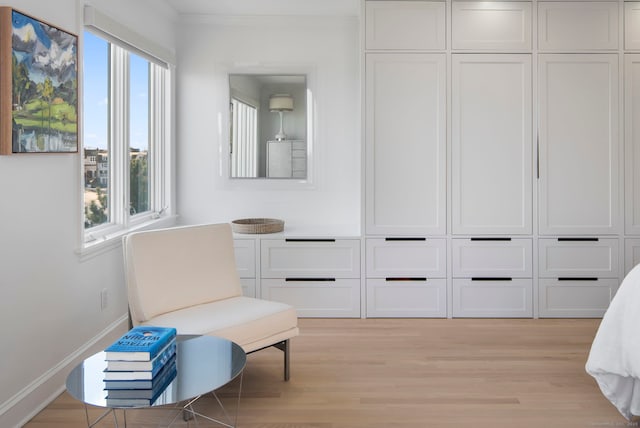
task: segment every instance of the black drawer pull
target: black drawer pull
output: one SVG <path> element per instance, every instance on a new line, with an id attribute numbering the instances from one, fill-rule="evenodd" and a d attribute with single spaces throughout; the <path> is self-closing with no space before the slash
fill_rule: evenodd
<path id="1" fill-rule="evenodd" d="M 426 241 L 426 238 L 424 237 L 389 237 L 385 238 L 385 241 Z"/>
<path id="2" fill-rule="evenodd" d="M 292 277 L 290 278 L 288 277 L 284 279 L 286 282 L 290 282 L 294 281 L 299 282 L 334 282 L 337 280 L 334 278 L 300 278 Z"/>
<path id="3" fill-rule="evenodd" d="M 396 281 L 398 282 L 403 281 L 427 281 L 427 277 L 388 277 L 384 279 L 389 282 Z"/>
<path id="4" fill-rule="evenodd" d="M 321 238 L 314 239 L 296 238 L 287 238 L 286 237 L 285 242 L 334 242 L 337 240 L 328 238 L 329 239 Z"/>
<path id="5" fill-rule="evenodd" d="M 469 239 L 472 241 L 511 241 L 512 239 L 513 238 L 505 237 L 473 237 Z"/>
<path id="6" fill-rule="evenodd" d="M 557 238 L 558 242 L 598 242 L 600 238 L 594 237 L 578 237 L 574 238 L 565 237 L 561 238 Z"/>
<path id="7" fill-rule="evenodd" d="M 598 278 L 596 277 L 560 277 L 559 276 L 558 281 L 598 281 Z"/>
<path id="8" fill-rule="evenodd" d="M 512 278 L 508 277 L 472 277 L 471 280 L 474 281 L 512 281 Z"/>

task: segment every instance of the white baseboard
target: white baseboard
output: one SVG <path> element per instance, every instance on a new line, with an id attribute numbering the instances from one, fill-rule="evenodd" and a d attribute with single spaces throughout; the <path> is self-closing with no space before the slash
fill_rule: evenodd
<path id="1" fill-rule="evenodd" d="M 85 358 L 103 349 L 123 334 L 128 328 L 128 315 L 123 315 L 87 343 L 28 385 L 8 400 L 0 405 L 0 427 L 21 427 L 49 404 L 61 393 L 65 390 L 66 377 L 71 370 Z"/>

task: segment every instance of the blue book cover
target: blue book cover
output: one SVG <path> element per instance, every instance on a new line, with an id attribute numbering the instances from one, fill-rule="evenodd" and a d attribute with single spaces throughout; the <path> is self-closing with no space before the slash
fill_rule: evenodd
<path id="1" fill-rule="evenodd" d="M 112 360 L 141 361 L 151 361 L 170 341 L 176 337 L 176 329 L 169 327 L 143 326 L 137 326 L 125 334 L 105 350 L 105 360 Z"/>
<path id="2" fill-rule="evenodd" d="M 175 338 L 174 338 L 160 351 L 156 357 L 149 361 L 137 361 L 115 360 L 107 360 L 107 371 L 150 371 L 155 372 L 171 359 L 171 357 L 175 354 L 177 346 Z"/>
<path id="3" fill-rule="evenodd" d="M 148 388 L 123 388 L 119 389 L 109 388 L 104 388 L 107 393 L 107 398 L 127 398 L 131 399 L 138 398 L 152 399 L 160 395 L 177 376 L 177 366 L 175 362 L 172 364 L 168 364 L 166 368 L 153 380 L 153 384 Z"/>
<path id="4" fill-rule="evenodd" d="M 165 364 L 153 379 L 141 380 L 105 380 L 104 383 L 104 390 L 142 389 L 156 389 L 170 371 L 176 370 L 177 366 L 176 361 L 174 356 L 169 362 Z"/>
<path id="5" fill-rule="evenodd" d="M 152 370 L 130 371 L 110 371 L 105 369 L 104 374 L 104 381 L 115 380 L 152 380 L 162 369 L 164 365 L 162 365 L 157 367 Z M 172 364 L 176 358 L 175 353 L 171 358 L 166 364 Z"/>

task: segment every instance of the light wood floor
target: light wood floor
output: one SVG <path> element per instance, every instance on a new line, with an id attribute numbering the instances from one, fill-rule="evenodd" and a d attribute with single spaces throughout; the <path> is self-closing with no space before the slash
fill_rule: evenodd
<path id="1" fill-rule="evenodd" d="M 569 427 L 582 428 L 631 426 L 601 394 L 594 380 L 584 372 L 584 366 L 599 320 L 378 319 L 300 319 L 301 335 L 292 341 L 292 369 L 290 382 L 281 381 L 281 351 L 270 349 L 249 355 L 244 377 L 238 424 L 239 428 L 418 428 L 433 427 L 542 428 Z M 64 393 L 27 424 L 27 428 L 86 427 L 83 406 Z M 127 411 L 128 426 L 146 427 L 167 421 L 167 414 L 157 410 Z M 231 397 L 238 386 L 234 384 L 220 392 L 224 399 Z M 203 406 L 213 408 L 213 401 L 207 398 Z M 190 426 L 213 426 L 200 421 L 197 425 L 192 420 Z M 114 426 L 112 420 L 99 426 Z M 188 425 L 179 418 L 179 427 Z"/>

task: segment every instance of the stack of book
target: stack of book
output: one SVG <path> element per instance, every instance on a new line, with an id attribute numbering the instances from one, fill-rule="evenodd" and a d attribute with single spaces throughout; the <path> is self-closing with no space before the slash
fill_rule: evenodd
<path id="1" fill-rule="evenodd" d="M 177 375 L 176 360 L 176 328 L 145 326 L 138 326 L 129 331 L 105 350 L 105 357 L 107 364 L 104 374 L 105 389 L 107 393 L 106 400 L 108 406 L 147 406 L 153 404 Z"/>

